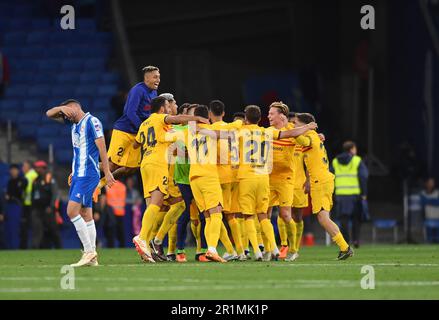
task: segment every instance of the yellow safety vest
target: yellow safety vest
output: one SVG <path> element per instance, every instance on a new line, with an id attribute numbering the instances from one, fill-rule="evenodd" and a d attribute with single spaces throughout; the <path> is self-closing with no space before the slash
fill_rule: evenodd
<path id="1" fill-rule="evenodd" d="M 358 175 L 359 166 L 361 161 L 360 157 L 355 155 L 350 162 L 346 165 L 340 164 L 337 158 L 333 159 L 333 166 L 335 173 L 335 195 L 360 195 L 361 191 L 360 186 Z"/>
<path id="2" fill-rule="evenodd" d="M 31 205 L 31 200 L 32 186 L 33 182 L 38 176 L 37 172 L 33 169 L 30 169 L 25 175 L 26 180 L 27 178 L 28 183 L 24 193 L 25 193 L 24 198 L 24 205 L 29 206 Z"/>

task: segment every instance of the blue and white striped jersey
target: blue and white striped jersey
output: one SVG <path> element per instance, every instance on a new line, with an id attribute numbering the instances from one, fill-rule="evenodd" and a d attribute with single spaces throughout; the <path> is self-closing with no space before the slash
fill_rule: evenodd
<path id="1" fill-rule="evenodd" d="M 96 138 L 104 137 L 102 123 L 97 118 L 88 113 L 86 113 L 84 117 L 77 123 L 72 125 L 72 143 L 73 147 L 72 176 L 78 178 L 86 177 L 89 178 L 99 178 L 99 151 L 95 143 Z"/>

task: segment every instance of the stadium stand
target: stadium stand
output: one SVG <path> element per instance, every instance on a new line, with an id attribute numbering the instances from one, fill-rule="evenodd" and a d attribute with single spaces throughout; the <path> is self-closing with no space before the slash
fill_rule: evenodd
<path id="1" fill-rule="evenodd" d="M 44 111 L 49 107 L 55 105 L 68 98 L 74 98 L 82 102 L 85 110 L 94 113 L 98 112 L 105 129 L 110 128 L 114 117 L 110 104 L 111 97 L 117 93 L 119 82 L 119 76 L 116 72 L 110 71 L 107 66 L 109 60 L 112 36 L 109 32 L 99 31 L 93 18 L 76 18 L 76 30 L 61 30 L 59 19 L 51 19 L 43 14 L 41 1 L 23 2 L 13 3 L 0 1 L 0 49 L 9 59 L 11 71 L 11 81 L 6 91 L 4 99 L 0 100 L 0 121 L 4 124 L 10 119 L 17 131 L 19 139 L 35 140 L 38 150 L 45 152 L 51 142 L 54 146 L 55 160 L 60 164 L 69 164 L 71 160 L 71 146 L 66 145 L 66 136 L 69 135 L 68 128 L 63 128 L 44 119 Z"/>

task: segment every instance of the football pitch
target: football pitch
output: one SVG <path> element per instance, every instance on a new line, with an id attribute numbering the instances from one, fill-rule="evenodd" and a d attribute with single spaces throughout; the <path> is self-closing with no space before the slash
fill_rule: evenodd
<path id="1" fill-rule="evenodd" d="M 0 251 L 0 299 L 201 299 L 439 299 L 439 247 L 423 245 L 378 245 L 376 246 L 364 246 L 356 250 L 354 257 L 345 261 L 336 261 L 337 247 L 304 247 L 301 251 L 299 260 L 292 262 L 258 262 L 254 261 L 240 262 L 232 262 L 225 264 L 193 262 L 194 250 L 188 250 L 189 262 L 184 264 L 173 262 L 150 264 L 142 263 L 134 249 L 99 249 L 100 266 L 74 269 L 74 289 L 61 289 L 65 274 L 61 272 L 61 266 L 78 261 L 80 255 L 79 250 L 25 251 Z M 370 286 L 374 277 L 375 289 L 363 289 L 361 285 L 362 281 Z M 366 267 L 363 274 L 362 269 L 366 264 L 374 268 Z"/>

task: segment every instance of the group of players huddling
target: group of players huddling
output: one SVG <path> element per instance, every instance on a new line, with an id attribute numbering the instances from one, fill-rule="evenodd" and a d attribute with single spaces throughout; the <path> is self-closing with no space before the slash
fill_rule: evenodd
<path id="1" fill-rule="evenodd" d="M 81 259 L 71 266 L 98 266 L 96 247 L 96 230 L 92 215 L 92 199 L 96 201 L 102 187 L 113 185 L 118 178 L 135 173 L 139 166 L 147 207 L 143 216 L 140 233 L 132 239 L 140 258 L 145 262 L 170 261 L 186 262 L 185 245 L 187 225 L 189 221 L 197 243 L 196 260 L 202 262 L 213 261 L 223 263 L 234 260 L 243 261 L 251 259 L 249 244 L 252 248 L 255 261 L 283 260 L 292 261 L 297 259 L 303 228 L 301 210 L 308 206 L 309 191 L 313 211 L 321 225 L 340 249 L 337 259 L 344 260 L 353 255 L 353 251 L 344 239 L 338 227 L 330 218 L 335 177 L 329 171 L 323 135 L 316 133 L 317 125 L 313 116 L 307 113 L 290 113 L 288 106 L 281 102 L 274 102 L 269 107 L 270 128 L 260 127 L 261 111 L 257 105 L 250 105 L 235 115 L 232 123 L 224 123 L 225 105 L 219 100 L 212 100 L 208 106 L 188 103 L 178 106 L 172 94 L 167 93 L 157 96 L 157 90 L 161 79 L 158 67 L 143 67 L 144 81 L 135 85 L 129 92 L 123 114 L 114 125 L 107 155 L 102 125 L 98 119 L 83 111 L 79 101 L 70 99 L 47 111 L 47 116 L 61 122 L 70 121 L 72 125 L 73 160 L 67 213 L 75 227 L 84 249 Z M 270 217 L 274 206 L 279 206 L 278 228 L 282 243 L 279 251 Z M 216 251 L 220 240 L 226 251 L 222 256 Z M 168 253 L 164 254 L 163 243 L 168 234 Z M 229 225 L 231 239 L 222 219 Z M 100 179 L 100 169 L 105 174 Z"/>

